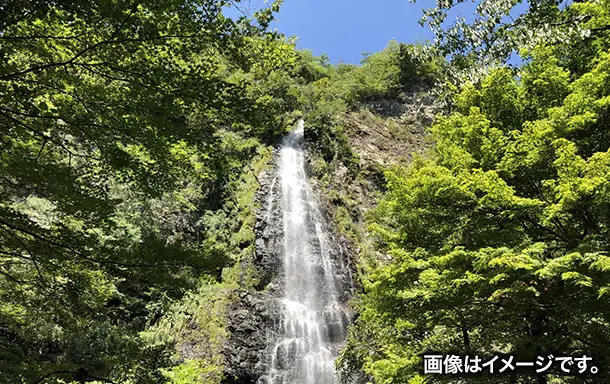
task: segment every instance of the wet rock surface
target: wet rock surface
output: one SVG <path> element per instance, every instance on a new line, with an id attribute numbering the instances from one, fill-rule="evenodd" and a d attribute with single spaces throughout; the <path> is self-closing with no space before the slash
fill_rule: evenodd
<path id="1" fill-rule="evenodd" d="M 254 265 L 259 272 L 259 277 L 260 281 L 256 288 L 261 291 L 266 288 L 270 288 L 275 291 L 274 287 L 268 287 L 273 281 L 280 271 L 282 259 L 283 239 L 283 228 L 282 213 L 276 203 L 281 199 L 281 193 L 280 186 L 278 181 L 279 177 L 277 167 L 275 166 L 269 170 L 265 171 L 259 176 L 259 180 L 261 187 L 257 193 L 256 197 L 258 205 L 261 207 L 257 213 L 257 219 L 255 227 L 256 240 L 255 242 Z M 277 157 L 277 150 L 274 156 Z"/>
<path id="2" fill-rule="evenodd" d="M 251 383 L 256 383 L 259 378 L 264 375 L 267 369 L 265 365 L 265 355 L 268 343 L 268 333 L 274 328 L 274 324 L 277 320 L 280 311 L 278 302 L 266 293 L 242 291 L 235 291 L 236 298 L 229 306 L 228 330 L 230 331 L 230 337 L 225 346 L 224 351 L 226 366 L 224 384 Z"/>
<path id="3" fill-rule="evenodd" d="M 282 323 L 286 308 L 282 300 L 286 274 L 284 263 L 284 213 L 282 209 L 282 188 L 277 162 L 279 150 L 275 150 L 273 167 L 257 176 L 261 186 L 256 197 L 259 207 L 255 229 L 256 238 L 254 255 L 251 263 L 257 270 L 258 283 L 254 286 L 257 291 L 238 291 L 234 293 L 235 299 L 230 303 L 228 325 L 230 336 L 225 345 L 225 384 L 241 383 L 268 384 L 271 379 L 269 375 L 273 355 L 276 359 L 276 367 L 289 367 L 294 358 L 296 345 L 289 343 L 276 349 L 283 336 Z M 305 230 L 309 232 L 323 231 L 328 239 L 323 245 L 314 238 L 307 243 L 313 254 L 321 252 L 321 247 L 331 248 L 325 251 L 330 255 L 331 270 L 338 271 L 331 279 L 333 283 L 331 288 L 325 281 L 329 279 L 322 265 L 316 266 L 314 261 L 313 272 L 322 287 L 320 294 L 327 294 L 324 289 L 333 291 L 338 303 L 321 309 L 320 314 L 323 320 L 323 333 L 329 336 L 324 338 L 333 354 L 337 353 L 345 338 L 345 330 L 352 316 L 347 309 L 347 302 L 354 292 L 352 277 L 355 270 L 350 257 L 350 246 L 346 239 L 336 234 L 330 226 L 312 227 L 317 222 L 331 223 L 323 208 L 320 213 L 325 217 L 314 220 L 310 217 L 305 218 L 305 222 L 312 223 Z"/>
<path id="4" fill-rule="evenodd" d="M 269 170 L 262 172 L 258 177 L 261 186 L 256 196 L 256 202 L 261 207 L 258 211 L 254 230 L 256 235 L 254 256 L 251 262 L 257 271 L 258 282 L 255 287 L 256 291 L 235 291 L 235 298 L 229 305 L 228 329 L 230 334 L 224 349 L 226 371 L 224 384 L 243 384 L 266 383 L 266 374 L 268 370 L 268 357 L 269 341 L 279 326 L 281 307 L 278 298 L 280 294 L 277 279 L 281 269 L 283 238 L 283 224 L 280 210 L 269 209 L 281 196 L 277 180 L 277 170 L 275 166 Z"/>

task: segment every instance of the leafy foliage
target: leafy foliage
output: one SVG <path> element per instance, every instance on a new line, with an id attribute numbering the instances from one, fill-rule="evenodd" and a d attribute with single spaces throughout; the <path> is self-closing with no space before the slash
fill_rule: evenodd
<path id="1" fill-rule="evenodd" d="M 308 127 L 306 136 L 311 148 L 323 157 L 327 163 L 335 159 L 345 164 L 353 171 L 357 166 L 358 159 L 347 143 L 347 137 L 341 124 L 341 117 L 348 111 L 366 107 L 385 100 L 401 100 L 406 92 L 412 92 L 419 88 L 432 86 L 440 79 L 445 69 L 445 62 L 437 55 L 428 51 L 422 46 L 416 46 L 399 43 L 393 39 L 383 51 L 365 55 L 360 66 L 347 64 L 340 64 L 333 68 L 323 59 L 309 58 L 308 66 L 315 69 L 317 76 L 308 78 L 315 80 L 302 86 L 302 102 Z"/>
<path id="2" fill-rule="evenodd" d="M 371 270 L 365 285 L 366 292 L 356 301 L 360 316 L 350 331 L 349 343 L 339 362 L 346 374 L 362 369 L 379 383 L 407 382 L 418 379 L 422 353 L 433 351 L 454 354 L 487 356 L 500 353 L 515 354 L 522 360 L 536 361 L 536 356 L 575 354 L 593 356 L 598 367 L 608 366 L 607 350 L 610 345 L 610 314 L 606 305 L 610 277 L 608 273 L 610 177 L 610 142 L 607 136 L 610 57 L 607 50 L 596 50 L 607 45 L 608 37 L 600 34 L 587 45 L 576 50 L 570 41 L 561 46 L 539 46 L 526 53 L 531 59 L 521 68 L 518 78 L 510 68 L 495 68 L 478 83 L 465 85 L 455 98 L 454 113 L 438 119 L 430 131 L 436 146 L 429 157 L 417 159 L 410 167 L 393 169 L 386 174 L 388 192 L 370 218 L 371 230 L 376 234 L 378 245 L 392 260 Z M 467 377 L 468 382 L 554 383 L 607 382 L 607 371 L 593 377 L 578 378 L 553 371 L 542 374 Z M 590 25 L 604 24 L 606 13 L 590 11 L 598 6 L 584 2 L 568 12 L 588 10 Z M 456 378 L 430 375 L 424 382 L 453 382 Z M 582 64 L 574 67 L 574 59 Z"/>
<path id="3" fill-rule="evenodd" d="M 464 7 L 466 0 L 444 1 L 439 0 L 434 7 L 425 11 L 420 24 L 430 26 L 436 37 L 430 49 L 447 58 L 451 63 L 452 71 L 447 72 L 448 77 L 459 83 L 467 80 L 476 81 L 486 74 L 490 68 L 503 64 L 516 55 L 523 49 L 529 51 L 540 45 L 548 44 L 562 46 L 570 45 L 570 60 L 575 60 L 572 65 L 583 65 L 576 52 L 580 51 L 586 55 L 592 54 L 592 49 L 604 49 L 600 46 L 592 47 L 591 42 L 601 43 L 598 37 L 606 36 L 610 28 L 610 20 L 607 14 L 608 4 L 607 0 L 597 1 L 575 1 L 537 0 L 524 2 L 520 0 L 490 0 L 472 1 L 476 4 L 474 16 L 469 20 L 459 16 L 455 22 L 449 22 L 449 16 Z"/>
<path id="4" fill-rule="evenodd" d="M 296 108 L 295 91 L 285 75 L 296 65 L 297 55 L 292 44 L 267 29 L 279 2 L 257 13 L 255 19 L 224 17 L 225 1 L 207 0 L 60 2 L 47 1 L 25 2 L 16 0 L 3 3 L 0 19 L 0 88 L 2 133 L 0 137 L 0 365 L 1 382 L 106 378 L 123 382 L 148 382 L 179 381 L 199 363 L 172 370 L 168 346 L 148 343 L 137 334 L 175 311 L 177 299 L 200 285 L 201 275 L 219 280 L 223 270 L 240 260 L 239 250 L 252 238 L 237 239 L 253 225 L 238 192 L 248 165 L 267 154 L 265 146 L 284 130 L 283 114 Z M 220 377 L 216 366 L 214 380 Z"/>
<path id="5" fill-rule="evenodd" d="M 162 373 L 172 383 L 199 383 L 204 384 L 219 383 L 223 377 L 223 368 L 224 358 L 222 354 L 222 347 L 228 335 L 225 325 L 227 305 L 229 298 L 224 287 L 211 281 L 201 281 L 197 291 L 190 293 L 172 308 L 165 317 L 150 329 L 143 333 L 143 337 L 150 345 L 163 346 L 176 344 L 181 356 L 175 356 L 174 359 L 183 361 L 169 369 L 164 369 Z"/>
<path id="6" fill-rule="evenodd" d="M 405 95 L 448 79 L 458 80 L 448 89 L 450 113 L 439 117 L 430 132 L 436 146 L 430 156 L 387 172 L 387 192 L 368 222 L 378 244 L 367 252 L 383 251 L 392 261 L 367 263 L 366 292 L 356 301 L 360 316 L 350 331 L 349 342 L 339 362 L 347 375 L 362 369 L 379 383 L 419 383 L 445 380 L 419 376 L 420 353 L 433 350 L 461 354 L 514 353 L 525 359 L 541 354 L 585 353 L 607 367 L 610 342 L 609 296 L 610 136 L 607 132 L 610 91 L 610 17 L 608 0 L 575 2 L 534 1 L 511 22 L 506 17 L 519 1 L 481 0 L 474 23 L 459 22 L 448 29 L 445 12 L 461 2 L 442 2 L 424 16 L 439 38 L 434 46 L 411 46 L 392 41 L 384 51 L 366 55 L 360 65 L 330 65 L 327 57 L 295 50 L 294 44 L 268 28 L 281 2 L 275 2 L 252 18 L 226 18 L 222 10 L 240 1 L 198 0 L 62 2 L 9 0 L 0 6 L 0 100 L 0 382 L 73 381 L 111 380 L 128 383 L 220 383 L 223 379 L 226 308 L 233 288 L 257 288 L 257 273 L 248 262 L 253 248 L 257 176 L 272 156 L 271 146 L 293 119 L 305 116 L 314 172 L 321 174 L 341 162 L 355 180 L 361 161 L 350 145 L 342 120 L 344 113 Z M 353 221 L 356 201 L 336 192 L 338 228 L 355 243 L 366 237 Z M 521 375 L 504 381 L 568 383 L 608 379 L 557 377 L 550 375 Z M 525 60 L 523 68 L 497 67 L 518 49 Z M 492 382 L 481 375 L 476 382 Z"/>

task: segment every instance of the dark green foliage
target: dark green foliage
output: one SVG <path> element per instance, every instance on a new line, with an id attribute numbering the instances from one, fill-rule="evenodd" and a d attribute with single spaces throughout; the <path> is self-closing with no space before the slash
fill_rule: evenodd
<path id="1" fill-rule="evenodd" d="M 413 45 L 400 43 L 399 49 L 400 83 L 404 90 L 409 90 L 415 86 L 419 86 L 430 87 L 443 78 L 447 66 L 445 60 L 433 52 L 429 47 L 421 45 Z"/>
<path id="2" fill-rule="evenodd" d="M 293 46 L 265 28 L 279 4 L 257 14 L 257 20 L 232 20 L 223 16 L 224 1 L 167 1 L 157 2 L 104 1 L 88 2 L 9 1 L 1 6 L 0 27 L 0 99 L 0 304 L 0 382 L 33 382 L 42 377 L 71 379 L 71 372 L 86 370 L 89 375 L 124 382 L 129 380 L 157 383 L 163 381 L 159 368 L 171 365 L 167 347 L 149 345 L 137 334 L 159 320 L 184 293 L 197 287 L 203 274 L 219 281 L 222 271 L 236 262 L 241 245 L 232 241 L 248 217 L 237 216 L 241 208 L 233 203 L 245 169 L 261 152 L 264 145 L 283 133 L 283 114 L 298 107 L 297 94 L 286 73 L 293 71 L 297 56 Z"/>

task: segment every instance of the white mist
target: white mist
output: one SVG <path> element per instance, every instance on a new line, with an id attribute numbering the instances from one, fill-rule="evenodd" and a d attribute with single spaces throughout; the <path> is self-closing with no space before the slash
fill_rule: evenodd
<path id="1" fill-rule="evenodd" d="M 327 225 L 321 212 L 307 177 L 305 167 L 305 154 L 303 146 L 304 122 L 299 120 L 297 128 L 286 137 L 281 147 L 279 159 L 279 181 L 281 185 L 281 201 L 274 204 L 281 204 L 284 237 L 283 250 L 283 293 L 280 336 L 271 351 L 270 384 L 334 384 L 338 382 L 334 368 L 334 360 L 345 338 L 348 318 L 338 298 L 339 276 L 345 276 L 345 265 L 330 254 L 334 248 L 326 231 Z"/>

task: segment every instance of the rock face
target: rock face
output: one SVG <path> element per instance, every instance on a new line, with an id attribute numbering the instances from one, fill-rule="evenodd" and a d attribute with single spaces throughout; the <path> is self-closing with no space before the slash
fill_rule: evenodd
<path id="1" fill-rule="evenodd" d="M 255 292 L 238 291 L 236 300 L 231 303 L 228 309 L 230 315 L 228 327 L 231 336 L 224 350 L 227 368 L 225 372 L 226 377 L 223 383 L 230 384 L 244 384 L 256 383 L 258 379 L 266 373 L 266 367 L 264 363 L 268 340 L 268 330 L 273 328 L 279 313 L 275 300 L 269 300 L 268 294 Z"/>
<path id="2" fill-rule="evenodd" d="M 276 344 L 285 334 L 285 326 L 282 322 L 286 311 L 285 304 L 282 299 L 286 273 L 284 263 L 284 213 L 282 209 L 283 192 L 277 162 L 279 151 L 275 151 L 273 168 L 259 175 L 258 179 L 261 185 L 256 197 L 260 209 L 257 213 L 255 251 L 251 263 L 257 270 L 258 283 L 255 287 L 256 291 L 237 291 L 228 309 L 229 316 L 228 325 L 230 336 L 226 343 L 224 350 L 226 365 L 224 384 L 240 383 L 269 384 L 269 374 L 272 363 L 272 356 L 276 357 L 276 367 L 281 365 L 276 356 L 290 356 L 290 350 L 279 351 Z M 348 300 L 354 293 L 352 278 L 353 269 L 348 243 L 343 237 L 336 234 L 332 228 L 323 228 L 330 240 L 324 246 L 333 248 L 328 253 L 332 255 L 330 262 L 345 272 L 333 277 L 336 287 L 337 304 L 342 308 L 328 307 L 320 311 L 328 337 L 328 341 L 339 349 L 346 335 L 346 327 L 351 321 L 351 316 L 345 308 Z M 320 252 L 320 244 L 313 241 L 308 245 L 313 252 Z M 322 209 L 323 221 L 331 223 L 326 214 Z M 322 279 L 324 275 L 322 269 L 319 273 Z M 316 228 L 308 228 L 313 232 Z"/>
<path id="3" fill-rule="evenodd" d="M 277 170 L 274 165 L 270 170 L 264 172 L 258 176 L 261 187 L 257 193 L 256 201 L 261 208 L 257 213 L 255 229 L 256 236 L 255 249 L 252 264 L 256 268 L 259 282 L 254 288 L 258 291 L 238 291 L 228 310 L 229 315 L 228 326 L 230 337 L 224 348 L 226 367 L 224 384 L 251 384 L 258 383 L 260 378 L 265 376 L 268 369 L 267 357 L 270 339 L 279 322 L 280 314 L 278 275 L 281 267 L 283 239 L 283 228 L 280 210 L 268 210 L 281 195 L 277 181 Z"/>
<path id="4" fill-rule="evenodd" d="M 259 276 L 260 282 L 256 288 L 259 290 L 268 289 L 272 292 L 276 292 L 278 287 L 274 279 L 279 273 L 281 268 L 283 247 L 283 226 L 282 213 L 277 204 L 281 199 L 281 193 L 277 166 L 275 164 L 272 169 L 264 172 L 259 176 L 261 187 L 257 193 L 257 202 L 261 208 L 257 213 L 257 219 L 255 229 L 256 237 L 254 259 L 254 264 L 259 272 Z M 277 158 L 277 150 L 273 158 Z"/>

